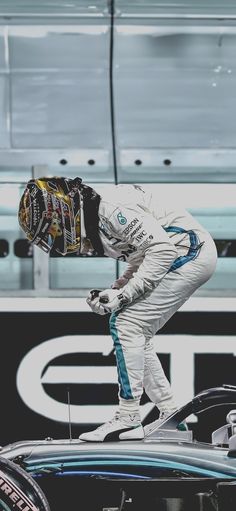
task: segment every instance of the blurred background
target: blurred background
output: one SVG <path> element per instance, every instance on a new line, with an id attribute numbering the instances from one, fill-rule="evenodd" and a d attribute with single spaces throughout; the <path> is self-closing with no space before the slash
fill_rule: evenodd
<path id="1" fill-rule="evenodd" d="M 116 368 L 112 344 L 108 331 L 108 321 L 89 312 L 85 299 L 90 288 L 107 288 L 123 271 L 124 263 L 100 257 L 49 257 L 28 243 L 18 225 L 17 213 L 19 200 L 26 183 L 32 176 L 79 176 L 92 186 L 116 183 L 141 183 L 178 198 L 212 235 L 217 246 L 218 262 L 214 276 L 196 292 L 155 338 L 156 348 L 181 406 L 200 390 L 223 384 L 235 384 L 236 320 L 236 63 L 236 5 L 234 0 L 180 0 L 160 2 L 156 0 L 0 0 L 0 273 L 1 365 L 2 406 L 9 409 L 9 418 L 2 422 L 0 443 L 24 438 L 63 437 L 67 434 L 69 402 L 74 435 L 110 418 L 117 404 Z M 190 426 L 207 440 L 211 426 L 219 427 L 226 413 L 212 412 L 204 418 L 189 417 Z M 143 420 L 147 422 L 156 418 L 156 412 L 144 395 L 142 405 Z"/>

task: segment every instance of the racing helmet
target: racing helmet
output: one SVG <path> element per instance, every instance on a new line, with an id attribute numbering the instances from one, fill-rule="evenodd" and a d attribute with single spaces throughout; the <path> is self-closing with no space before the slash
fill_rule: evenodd
<path id="1" fill-rule="evenodd" d="M 27 239 L 48 254 L 52 249 L 64 256 L 69 253 L 76 252 L 80 252 L 81 242 L 81 214 L 83 207 L 82 196 L 79 190 L 82 179 L 78 178 L 73 179 L 61 177 L 39 177 L 41 178 L 29 180 L 20 201 L 18 215 L 19 223 L 26 235 Z"/>

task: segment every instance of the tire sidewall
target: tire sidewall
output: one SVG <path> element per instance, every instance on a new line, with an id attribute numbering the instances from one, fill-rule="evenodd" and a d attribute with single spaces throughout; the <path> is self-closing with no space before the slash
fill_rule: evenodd
<path id="1" fill-rule="evenodd" d="M 2 457 L 0 457 L 0 502 L 3 510 L 10 511 L 50 511 L 50 507 L 46 497 L 42 490 L 32 477 L 22 468 L 13 462 Z"/>

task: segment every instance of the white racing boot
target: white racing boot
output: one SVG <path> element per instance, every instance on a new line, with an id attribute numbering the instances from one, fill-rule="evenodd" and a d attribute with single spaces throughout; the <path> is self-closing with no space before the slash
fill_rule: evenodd
<path id="1" fill-rule="evenodd" d="M 148 436 L 156 430 L 169 416 L 173 414 L 176 410 L 163 410 L 160 414 L 158 419 L 144 426 L 144 429 L 145 437 Z M 177 429 L 181 431 L 185 431 L 188 430 L 187 424 L 183 420 L 177 427 Z"/>
<path id="2" fill-rule="evenodd" d="M 125 414 L 121 414 L 117 411 L 113 419 L 103 424 L 93 431 L 89 432 L 83 433 L 79 436 L 79 440 L 90 442 L 105 442 L 109 441 L 130 440 L 140 440 L 144 438 L 144 430 L 142 426 L 139 414 L 135 413 Z"/>

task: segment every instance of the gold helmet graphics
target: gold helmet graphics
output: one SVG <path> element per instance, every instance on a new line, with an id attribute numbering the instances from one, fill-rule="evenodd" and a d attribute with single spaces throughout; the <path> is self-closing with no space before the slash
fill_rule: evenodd
<path id="1" fill-rule="evenodd" d="M 81 231 L 80 224 L 81 204 L 79 188 L 82 180 L 79 178 L 72 179 L 60 177 L 53 177 L 51 178 L 44 177 L 36 179 L 32 179 L 28 182 L 20 201 L 18 215 L 19 223 L 29 240 L 48 254 L 52 249 L 63 255 L 74 252 L 79 252 L 81 244 Z"/>

